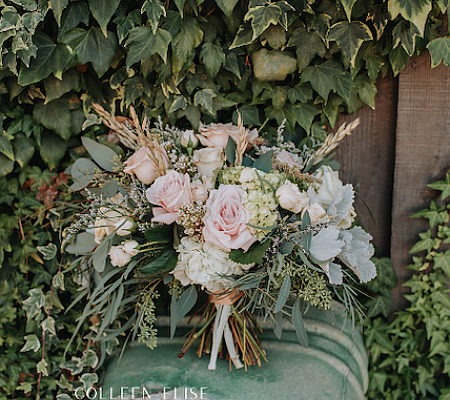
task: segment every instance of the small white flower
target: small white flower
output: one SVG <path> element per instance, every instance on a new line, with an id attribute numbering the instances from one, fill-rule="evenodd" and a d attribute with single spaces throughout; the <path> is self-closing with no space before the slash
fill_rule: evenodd
<path id="1" fill-rule="evenodd" d="M 127 264 L 131 259 L 131 255 L 123 251 L 123 250 L 122 246 L 112 246 L 109 253 L 112 265 L 118 267 L 122 267 Z"/>
<path id="2" fill-rule="evenodd" d="M 182 134 L 180 138 L 180 143 L 183 147 L 195 149 L 198 145 L 199 141 L 196 135 L 193 130 L 187 130 L 182 133 Z"/>

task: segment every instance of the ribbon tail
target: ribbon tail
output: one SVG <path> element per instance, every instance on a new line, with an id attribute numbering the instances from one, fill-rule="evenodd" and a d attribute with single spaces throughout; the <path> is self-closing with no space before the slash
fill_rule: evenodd
<path id="1" fill-rule="evenodd" d="M 219 351 L 220 344 L 222 339 L 227 321 L 231 313 L 231 305 L 216 305 L 218 311 L 216 317 L 213 332 L 213 343 L 211 351 L 210 360 L 208 367 L 209 370 L 215 370 Z"/>
<path id="2" fill-rule="evenodd" d="M 230 358 L 234 365 L 236 369 L 238 369 L 243 368 L 243 364 L 242 364 L 236 351 L 232 334 L 227 320 L 224 331 L 224 336 L 226 344 Z"/>

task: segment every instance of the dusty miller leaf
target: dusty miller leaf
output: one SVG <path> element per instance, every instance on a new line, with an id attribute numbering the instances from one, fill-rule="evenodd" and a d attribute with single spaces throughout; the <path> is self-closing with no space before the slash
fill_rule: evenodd
<path id="1" fill-rule="evenodd" d="M 340 253 L 344 243 L 342 240 L 338 240 L 339 230 L 332 226 L 323 229 L 318 233 L 312 237 L 311 242 L 310 253 L 312 257 L 316 260 L 320 262 L 324 262 L 331 259 L 335 257 Z"/>

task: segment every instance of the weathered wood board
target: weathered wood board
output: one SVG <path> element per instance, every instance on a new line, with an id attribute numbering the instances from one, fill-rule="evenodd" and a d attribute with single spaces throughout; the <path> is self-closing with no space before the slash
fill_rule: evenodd
<path id="1" fill-rule="evenodd" d="M 450 168 L 450 69 L 442 64 L 432 70 L 428 53 L 419 57 L 413 57 L 408 65 L 399 75 L 396 142 L 395 147 L 395 163 L 392 214 L 391 257 L 399 282 L 398 287 L 392 292 L 393 308 L 402 309 L 408 304 L 402 295 L 410 289 L 401 286 L 411 275 L 411 271 L 404 269 L 411 261 L 411 256 L 407 253 L 418 239 L 417 233 L 428 230 L 427 219 L 411 219 L 410 215 L 428 206 L 431 199 L 437 197 L 437 192 L 427 188 L 427 184 L 445 177 L 445 172 Z"/>

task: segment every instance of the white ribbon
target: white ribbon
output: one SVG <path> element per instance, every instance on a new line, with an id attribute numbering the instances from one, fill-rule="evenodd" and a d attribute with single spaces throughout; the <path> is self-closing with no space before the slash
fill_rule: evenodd
<path id="1" fill-rule="evenodd" d="M 224 336 L 225 341 L 231 360 L 237 369 L 242 368 L 243 366 L 235 349 L 232 334 L 228 323 L 228 319 L 231 314 L 231 305 L 217 305 L 216 303 L 217 313 L 214 324 L 213 335 L 213 339 L 209 365 L 208 366 L 208 370 L 215 370 L 220 344 Z"/>

